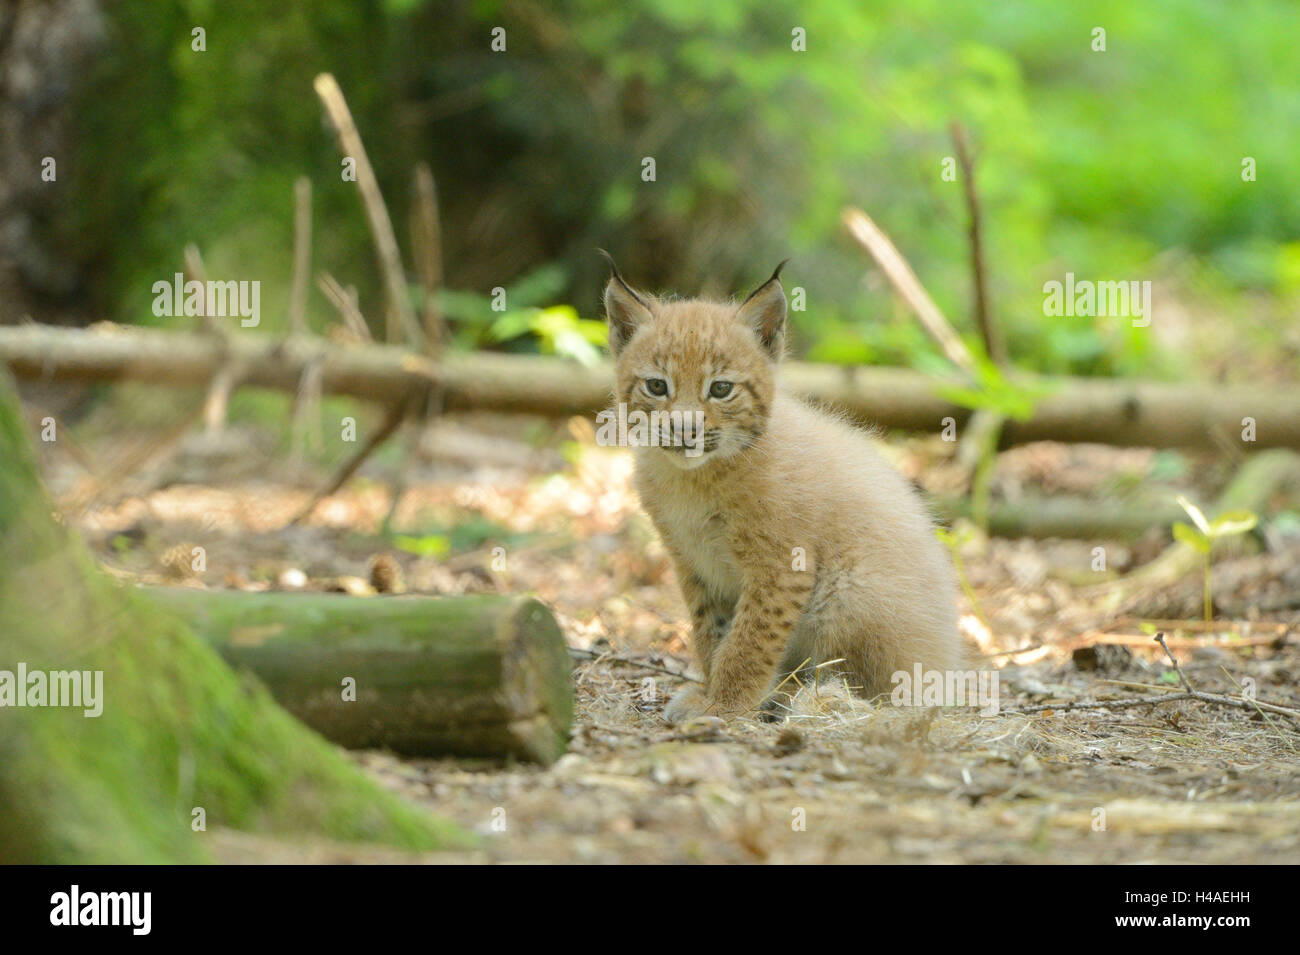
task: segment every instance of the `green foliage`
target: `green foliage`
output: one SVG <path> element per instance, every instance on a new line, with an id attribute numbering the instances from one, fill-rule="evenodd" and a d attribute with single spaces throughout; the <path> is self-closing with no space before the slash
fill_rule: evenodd
<path id="1" fill-rule="evenodd" d="M 1033 417 L 1035 406 L 1040 399 L 1050 393 L 1050 387 L 1030 381 L 1013 379 L 987 359 L 978 358 L 976 362 L 976 381 L 969 386 L 946 383 L 936 385 L 936 392 L 951 402 L 973 410 L 986 409 L 1016 420 L 1025 421 Z"/>
<path id="2" fill-rule="evenodd" d="M 0 373 L 0 560 L 0 669 L 101 671 L 103 712 L 93 718 L 72 707 L 5 708 L 0 726 L 0 862 L 105 864 L 209 861 L 208 833 L 220 826 L 270 834 L 376 841 L 414 850 L 467 845 L 471 839 L 450 824 L 424 814 L 366 778 L 333 747 L 288 716 L 259 685 L 237 675 L 181 621 L 146 603 L 138 593 L 100 574 L 82 543 L 51 517 L 52 506 L 42 491 L 14 392 L 6 374 Z M 207 831 L 191 829 L 194 807 L 205 809 Z"/>
<path id="3" fill-rule="evenodd" d="M 941 527 L 935 528 L 935 535 L 949 550 L 960 585 L 967 598 L 976 617 L 988 628 L 988 622 L 983 612 L 976 593 L 967 576 L 961 553 L 962 548 L 977 537 L 980 531 L 970 523 L 959 519 L 955 521 L 951 530 Z"/>
<path id="4" fill-rule="evenodd" d="M 1213 546 L 1218 540 L 1246 533 L 1254 529 L 1259 521 L 1257 515 L 1245 509 L 1228 511 L 1212 522 L 1208 520 L 1202 511 L 1184 496 L 1179 495 L 1177 501 L 1193 520 L 1193 525 L 1176 521 L 1171 529 L 1176 540 L 1193 549 L 1203 557 L 1204 580 L 1203 597 L 1205 620 L 1212 620 L 1211 563 Z"/>
<path id="5" fill-rule="evenodd" d="M 393 535 L 392 542 L 398 548 L 421 557 L 441 557 L 453 553 L 462 553 L 478 549 L 490 544 L 498 544 L 513 547 L 529 539 L 531 535 L 515 532 L 479 515 L 471 515 L 452 524 L 426 523 L 418 533 Z"/>
<path id="6" fill-rule="evenodd" d="M 468 291 L 442 290 L 438 293 L 439 307 L 453 327 L 453 344 L 464 349 L 496 345 L 514 349 L 536 345 L 544 353 L 563 355 L 588 365 L 596 362 L 607 339 L 607 327 L 603 321 L 580 318 L 576 309 L 567 305 L 542 306 L 556 296 L 564 283 L 564 272 L 552 265 L 529 273 L 513 284 L 502 288 L 502 299 L 509 307 L 502 310 L 495 308 L 495 296 Z"/>
<path id="7" fill-rule="evenodd" d="M 1172 7 L 1105 0 L 1083 7 L 1015 0 L 1005 3 L 828 0 L 796 9 L 749 0 L 451 4 L 443 0 L 370 0 L 356 4 L 306 3 L 283 8 L 250 0 L 158 0 L 110 6 L 116 49 L 89 83 L 66 242 L 102 270 L 107 315 L 150 322 L 148 284 L 175 271 L 185 241 L 197 241 L 214 277 L 263 278 L 263 310 L 273 330 L 287 300 L 293 179 L 304 173 L 314 181 L 315 264 L 360 289 L 363 310 L 377 319 L 384 304 L 356 185 L 340 181 L 338 151 L 310 87 L 317 71 L 335 72 L 356 117 L 403 244 L 413 161 L 428 158 L 439 181 L 448 285 L 482 293 L 549 265 L 563 278 L 528 308 L 570 303 L 580 315 L 593 315 L 603 268 L 592 249 L 612 250 L 630 279 L 649 288 L 741 294 L 790 254 L 788 281 L 807 288 L 809 308 L 792 316 L 796 343 L 819 361 L 921 363 L 934 353 L 882 284 L 863 286 L 864 255 L 843 237 L 838 215 L 846 202 L 863 206 L 889 232 L 947 315 L 973 340 L 962 183 L 942 179 L 952 118 L 968 126 L 977 157 L 992 301 L 1014 359 L 1043 373 L 1151 374 L 1171 365 L 1150 331 L 1116 318 L 1044 316 L 1042 285 L 1070 271 L 1095 281 L 1159 278 L 1166 249 L 1179 252 L 1179 281 L 1220 290 L 1223 310 L 1245 303 L 1248 292 L 1300 298 L 1300 197 L 1284 173 L 1300 149 L 1300 75 L 1289 66 L 1300 8 L 1285 0 L 1233 5 L 1195 0 Z M 595 334 L 577 319 L 532 315 L 456 329 L 459 347 L 541 348 L 587 356 Z M 194 24 L 207 28 L 207 53 L 189 49 Z M 506 28 L 508 53 L 491 50 L 490 30 Z M 333 316 L 315 294 L 310 311 L 317 326 Z M 1106 24 L 1107 49 L 1092 49 L 1092 29 Z M 641 181 L 643 158 L 656 159 L 657 181 Z M 793 28 L 806 30 L 806 52 L 791 49 Z M 1257 162 L 1256 182 L 1240 177 L 1247 155 Z"/>

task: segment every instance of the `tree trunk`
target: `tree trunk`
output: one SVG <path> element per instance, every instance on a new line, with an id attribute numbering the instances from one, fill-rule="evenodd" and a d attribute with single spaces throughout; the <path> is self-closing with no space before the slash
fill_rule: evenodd
<path id="1" fill-rule="evenodd" d="M 206 828 L 220 826 L 286 834 L 320 834 L 337 839 L 382 841 L 405 848 L 426 849 L 469 844 L 468 835 L 415 809 L 369 780 L 333 747 L 278 708 L 263 689 L 240 679 L 184 623 L 99 573 L 84 545 L 52 518 L 53 507 L 40 484 L 11 381 L 0 371 L 0 702 L 0 863 L 145 863 L 210 860 Z M 16 682 L 20 672 L 76 671 L 100 690 L 63 707 Z"/>
<path id="2" fill-rule="evenodd" d="M 404 755 L 514 757 L 550 763 L 564 752 L 573 715 L 571 665 L 563 638 L 551 613 L 533 598 L 499 596 L 358 598 L 334 594 L 264 593 L 153 587 L 142 589 L 149 601 L 183 618 L 235 668 L 251 670 L 288 711 L 327 738 L 348 748 L 387 748 Z M 344 680 L 353 680 L 354 699 L 345 701 Z"/>
<path id="3" fill-rule="evenodd" d="M 591 415 L 611 405 L 612 369 L 606 364 L 587 367 L 560 358 L 482 353 L 447 356 L 437 363 L 402 349 L 377 345 L 341 346 L 319 339 L 281 341 L 254 334 L 234 334 L 224 343 L 206 335 L 102 325 L 83 330 L 42 326 L 0 327 L 0 360 L 21 378 L 86 381 L 131 380 L 191 388 L 210 381 L 232 358 L 247 369 L 246 384 L 296 393 L 305 368 L 320 360 L 322 392 L 392 403 L 437 382 L 446 408 L 532 413 L 550 416 Z M 1275 447 L 1300 448 L 1300 392 L 1266 387 L 1196 383 L 1147 383 L 1113 379 L 1054 378 L 1040 380 L 1051 392 L 1039 402 L 1031 421 L 1007 421 L 1000 436 L 1003 447 L 1038 440 L 1158 447 L 1215 447 L 1225 439 L 1251 450 Z M 972 413 L 938 396 L 936 379 L 908 369 L 829 366 L 790 362 L 782 370 L 783 381 L 795 392 L 881 426 L 923 432 L 940 431 L 947 416 L 963 424 Z M 1255 420 L 1255 440 L 1243 444 L 1242 434 L 1246 417 Z"/>

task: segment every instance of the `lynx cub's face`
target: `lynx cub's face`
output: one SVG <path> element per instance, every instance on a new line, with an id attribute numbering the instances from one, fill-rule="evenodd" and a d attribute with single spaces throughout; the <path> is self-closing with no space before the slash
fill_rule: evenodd
<path id="1" fill-rule="evenodd" d="M 698 300 L 665 301 L 631 289 L 615 269 L 604 296 L 610 331 L 610 347 L 616 359 L 616 395 L 628 412 L 641 411 L 658 431 L 658 447 L 650 453 L 665 454 L 682 469 L 696 468 L 730 456 L 751 446 L 767 427 L 775 389 L 775 371 L 784 347 L 786 300 L 779 279 L 780 266 L 771 278 L 739 305 Z"/>

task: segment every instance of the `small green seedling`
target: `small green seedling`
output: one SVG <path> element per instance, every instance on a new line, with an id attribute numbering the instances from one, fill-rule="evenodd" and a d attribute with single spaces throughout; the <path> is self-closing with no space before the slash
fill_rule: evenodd
<path id="1" fill-rule="evenodd" d="M 960 551 L 965 544 L 974 538 L 976 530 L 969 522 L 959 521 L 954 523 L 952 531 L 941 527 L 935 529 L 936 536 L 949 550 L 959 582 L 971 605 L 973 612 L 985 627 L 989 629 L 989 624 L 983 613 L 975 592 L 967 577 Z"/>
<path id="2" fill-rule="evenodd" d="M 1247 510 L 1235 510 L 1224 513 L 1213 522 L 1209 522 L 1201 510 L 1180 494 L 1176 500 L 1191 518 L 1195 526 L 1176 521 L 1172 527 L 1174 538 L 1202 555 L 1204 572 L 1204 615 L 1207 622 L 1211 621 L 1213 612 L 1211 588 L 1211 562 L 1213 545 L 1219 539 L 1246 533 L 1255 528 L 1258 522 L 1257 515 Z"/>

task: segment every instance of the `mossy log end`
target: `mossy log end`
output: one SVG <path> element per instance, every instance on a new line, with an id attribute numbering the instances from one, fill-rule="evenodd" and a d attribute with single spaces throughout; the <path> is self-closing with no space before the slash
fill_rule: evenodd
<path id="1" fill-rule="evenodd" d="M 206 830 L 218 826 L 255 832 L 381 842 L 409 850 L 464 847 L 475 841 L 467 833 L 412 806 L 367 777 L 324 740 L 279 708 L 263 689 L 242 680 L 178 618 L 100 573 L 83 543 L 52 517 L 53 508 L 40 483 L 14 389 L 7 375 L 0 370 L 0 671 L 78 671 L 102 674 L 96 716 L 77 706 L 16 705 L 0 708 L 0 863 L 143 863 L 212 861 Z"/>
<path id="2" fill-rule="evenodd" d="M 350 748 L 386 748 L 403 755 L 513 757 L 549 763 L 564 752 L 573 716 L 571 665 L 564 641 L 551 612 L 537 600 L 519 596 L 415 597 L 358 598 L 335 594 L 264 593 L 152 587 L 141 589 L 147 600 L 185 619 L 231 666 L 253 672 L 285 709 L 330 740 Z"/>

